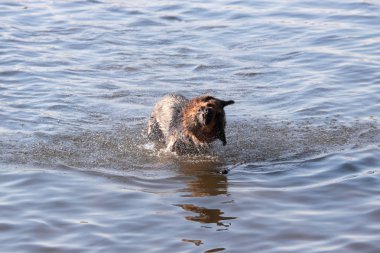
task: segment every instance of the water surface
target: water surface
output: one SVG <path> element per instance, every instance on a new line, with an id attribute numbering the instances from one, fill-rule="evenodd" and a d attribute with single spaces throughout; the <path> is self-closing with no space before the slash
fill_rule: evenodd
<path id="1" fill-rule="evenodd" d="M 0 244 L 3 252 L 319 252 L 380 252 L 380 113 L 380 4 L 375 1 L 279 1 L 164 1 L 64 1 L 1 1 L 0 6 L 0 192 Z M 215 142 L 213 154 L 199 157 L 178 157 L 155 150 L 147 140 L 145 127 L 153 105 L 160 97 L 169 92 L 176 92 L 189 97 L 205 94 L 235 100 L 235 104 L 226 108 L 227 120 L 227 147 Z M 227 175 L 219 174 L 223 169 L 231 169 Z"/>

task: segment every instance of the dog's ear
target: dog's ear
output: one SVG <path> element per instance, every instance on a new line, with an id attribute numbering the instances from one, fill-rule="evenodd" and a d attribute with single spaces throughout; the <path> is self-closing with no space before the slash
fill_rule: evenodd
<path id="1" fill-rule="evenodd" d="M 224 129 L 221 129 L 219 132 L 217 137 L 222 141 L 224 147 L 227 143 L 226 140 L 226 138 L 225 134 Z"/>
<path id="2" fill-rule="evenodd" d="M 221 100 L 220 101 L 220 102 L 222 106 L 222 108 L 223 108 L 228 105 L 234 104 L 234 101 L 232 100 L 227 101 Z"/>

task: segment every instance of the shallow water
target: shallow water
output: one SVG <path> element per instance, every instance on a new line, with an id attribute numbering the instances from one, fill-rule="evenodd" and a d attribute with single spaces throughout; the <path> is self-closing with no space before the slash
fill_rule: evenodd
<path id="1" fill-rule="evenodd" d="M 0 243 L 2 252 L 376 252 L 380 252 L 380 53 L 380 4 L 375 1 L 272 2 L 268 1 L 164 1 L 131 3 L 120 1 L 33 1 L 1 1 L 0 6 L 0 192 Z M 213 154 L 201 157 L 177 157 L 155 150 L 146 138 L 145 126 L 153 105 L 160 97 L 169 92 L 177 92 L 189 97 L 208 93 L 224 99 L 235 99 L 235 104 L 226 108 L 227 120 L 227 147 L 215 142 Z M 224 169 L 230 170 L 226 176 L 219 173 Z"/>

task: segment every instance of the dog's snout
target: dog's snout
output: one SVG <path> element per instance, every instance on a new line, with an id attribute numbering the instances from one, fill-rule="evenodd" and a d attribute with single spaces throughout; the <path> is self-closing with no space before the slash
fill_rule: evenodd
<path id="1" fill-rule="evenodd" d="M 207 121 L 211 121 L 214 116 L 214 112 L 212 108 L 207 108 L 207 106 L 204 110 L 203 114 L 204 116 L 207 120 Z"/>

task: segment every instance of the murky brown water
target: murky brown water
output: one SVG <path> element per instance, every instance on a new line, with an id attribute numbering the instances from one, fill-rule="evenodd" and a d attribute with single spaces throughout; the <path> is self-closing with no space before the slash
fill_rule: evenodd
<path id="1" fill-rule="evenodd" d="M 129 3 L 125 1 L 1 1 L 0 8 L 0 252 L 282 252 L 380 252 L 380 29 L 380 4 L 374 1 L 275 2 L 265 1 L 165 1 Z M 227 109 L 227 147 L 216 142 L 213 155 L 202 157 L 176 157 L 154 150 L 146 138 L 145 127 L 152 107 L 159 98 L 170 91 L 190 97 L 206 93 L 237 102 Z M 218 173 L 224 169 L 231 169 L 227 176 Z"/>

